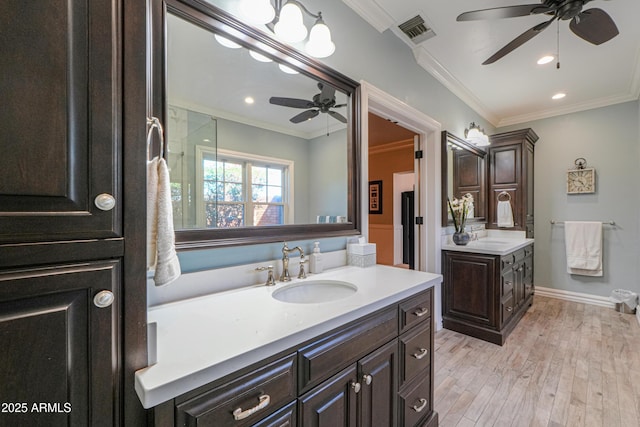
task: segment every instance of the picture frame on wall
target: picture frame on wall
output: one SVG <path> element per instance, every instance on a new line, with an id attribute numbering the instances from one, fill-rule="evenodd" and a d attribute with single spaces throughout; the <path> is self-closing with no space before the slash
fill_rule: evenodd
<path id="1" fill-rule="evenodd" d="M 382 180 L 369 181 L 369 214 L 382 214 Z"/>
<path id="2" fill-rule="evenodd" d="M 584 194 L 595 193 L 595 168 L 581 168 L 567 171 L 567 194 Z"/>

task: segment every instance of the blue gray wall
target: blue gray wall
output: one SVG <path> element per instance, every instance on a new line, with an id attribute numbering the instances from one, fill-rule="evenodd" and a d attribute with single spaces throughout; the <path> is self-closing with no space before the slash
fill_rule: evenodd
<path id="1" fill-rule="evenodd" d="M 535 181 L 534 196 L 535 218 L 535 285 L 544 287 L 603 296 L 609 296 L 613 289 L 621 288 L 640 292 L 640 195 L 638 189 L 640 181 L 640 160 L 639 103 L 635 101 L 497 129 L 502 131 L 531 127 L 540 138 L 535 147 Z M 603 277 L 571 276 L 566 270 L 564 228 L 560 225 L 551 225 L 549 220 L 615 220 L 616 227 L 604 226 L 603 231 L 604 268 Z M 596 168 L 596 194 L 566 195 L 566 171 L 573 167 L 575 158 L 584 157 L 590 166 Z"/>

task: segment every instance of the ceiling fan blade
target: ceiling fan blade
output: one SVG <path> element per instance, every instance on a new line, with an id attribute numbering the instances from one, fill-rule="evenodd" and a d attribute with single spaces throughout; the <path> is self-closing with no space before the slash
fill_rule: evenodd
<path id="1" fill-rule="evenodd" d="M 495 62 L 522 45 L 534 37 L 539 34 L 551 24 L 556 18 L 555 15 L 553 18 L 548 21 L 539 24 L 531 28 L 520 35 L 513 40 L 502 48 L 489 58 L 482 63 L 482 65 L 486 65 L 491 64 Z"/>
<path id="2" fill-rule="evenodd" d="M 330 115 L 339 121 L 343 123 L 347 123 L 347 119 L 342 115 L 341 114 L 334 111 L 328 111 L 329 116 Z"/>
<path id="3" fill-rule="evenodd" d="M 276 97 L 272 97 L 268 100 L 271 104 L 276 105 L 295 108 L 310 108 L 314 107 L 314 103 L 312 101 L 300 99 L 292 98 Z"/>
<path id="4" fill-rule="evenodd" d="M 321 103 L 327 101 L 333 100 L 335 97 L 335 93 L 336 89 L 330 85 L 325 83 L 323 83 L 321 88 L 320 99 L 319 99 Z"/>
<path id="5" fill-rule="evenodd" d="M 315 117 L 319 114 L 319 110 L 307 110 L 291 118 L 290 121 L 297 124 Z"/>
<path id="6" fill-rule="evenodd" d="M 465 21 L 507 18 L 525 16 L 535 14 L 539 14 L 554 11 L 557 7 L 549 7 L 539 3 L 535 4 L 518 5 L 502 7 L 471 11 L 460 14 L 456 19 L 458 21 Z"/>
<path id="7" fill-rule="evenodd" d="M 332 108 L 341 108 L 347 106 L 346 102 L 345 104 L 338 104 L 333 106 Z"/>
<path id="8" fill-rule="evenodd" d="M 595 45 L 599 45 L 610 40 L 619 34 L 618 28 L 611 17 L 604 11 L 598 8 L 593 8 L 582 12 L 572 19 L 569 26 L 572 32 L 581 38 Z"/>

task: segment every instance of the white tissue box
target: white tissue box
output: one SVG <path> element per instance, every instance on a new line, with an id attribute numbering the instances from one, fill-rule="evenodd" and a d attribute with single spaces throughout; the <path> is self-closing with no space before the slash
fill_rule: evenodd
<path id="1" fill-rule="evenodd" d="M 352 244 L 348 245 L 347 250 L 347 261 L 348 265 L 352 265 L 360 267 L 367 267 L 372 266 L 376 264 L 376 245 L 371 243 L 359 243 L 357 244 Z"/>

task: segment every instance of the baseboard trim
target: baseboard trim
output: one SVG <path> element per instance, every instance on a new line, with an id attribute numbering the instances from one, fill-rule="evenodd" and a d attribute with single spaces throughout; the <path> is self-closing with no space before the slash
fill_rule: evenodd
<path id="1" fill-rule="evenodd" d="M 615 304 L 607 297 L 575 292 L 543 287 L 535 286 L 535 294 L 541 296 L 576 302 L 611 308 L 615 308 Z"/>

